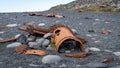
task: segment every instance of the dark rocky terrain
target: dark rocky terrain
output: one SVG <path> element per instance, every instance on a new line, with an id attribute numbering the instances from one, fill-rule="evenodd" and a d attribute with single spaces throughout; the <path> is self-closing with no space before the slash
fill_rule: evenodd
<path id="1" fill-rule="evenodd" d="M 81 12 L 88 11 L 102 12 L 100 11 L 105 12 L 119 12 L 120 6 L 120 0 L 76 0 L 67 4 L 63 4 L 52 7 L 50 10 L 73 10 Z M 105 7 L 103 7 L 103 4 L 104 5 L 108 5 Z M 102 8 L 101 6 L 99 5 L 102 5 Z"/>
<path id="2" fill-rule="evenodd" d="M 48 28 L 52 25 L 59 23 L 66 25 L 67 25 L 71 28 L 76 30 L 79 37 L 85 38 L 87 41 L 86 45 L 85 43 L 84 45 L 86 50 L 90 48 L 92 48 L 90 54 L 88 55 L 84 58 L 77 58 L 65 57 L 64 54 L 57 53 L 56 51 L 52 50 L 45 50 L 47 53 L 47 55 L 56 55 L 60 56 L 63 60 L 60 62 L 56 64 L 45 64 L 41 61 L 44 56 L 29 55 L 21 54 L 16 54 L 15 49 L 16 48 L 6 48 L 7 45 L 15 42 L 1 43 L 0 44 L 0 68 L 120 68 L 120 27 L 120 13 L 107 13 L 99 12 L 101 13 L 91 12 L 85 12 L 67 11 L 46 11 L 42 12 L 37 12 L 43 14 L 53 13 L 63 15 L 66 17 L 64 18 L 57 18 L 51 17 L 53 18 L 41 16 L 29 16 L 28 13 L 0 13 L 0 25 L 16 24 L 18 25 L 10 28 L 11 29 L 4 28 L 6 29 L 0 29 L 0 37 L 1 41 L 3 39 L 12 38 L 16 36 L 14 35 L 21 34 L 26 34 L 26 32 L 18 30 L 19 25 L 20 26 L 23 26 L 23 22 L 29 22 L 34 23 L 35 26 L 39 26 L 37 25 L 41 23 L 46 24 L 40 27 Z M 114 60 L 110 62 L 105 63 L 106 66 L 100 64 L 104 59 L 111 58 L 111 57 L 115 59 Z M 110 33 L 107 35 L 101 33 L 101 32 L 103 28 L 108 30 L 112 33 Z M 95 65 L 91 63 L 99 63 Z M 102 66 L 104 67 L 99 67 L 99 65 Z M 92 32 L 89 30 L 93 30 L 93 32 Z M 109 22 L 107 21 L 105 20 L 109 20 Z M 95 66 L 98 65 L 98 67 Z M 94 67 L 91 67 L 92 66 Z"/>

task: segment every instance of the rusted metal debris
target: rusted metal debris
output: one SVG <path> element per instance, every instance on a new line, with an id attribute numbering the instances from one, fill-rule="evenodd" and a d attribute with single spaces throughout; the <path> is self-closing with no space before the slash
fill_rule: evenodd
<path id="1" fill-rule="evenodd" d="M 36 55 L 42 56 L 46 55 L 46 52 L 42 50 L 27 50 L 23 53 L 25 54 Z"/>
<path id="2" fill-rule="evenodd" d="M 42 56 L 46 55 L 46 52 L 42 50 L 34 50 L 28 49 L 28 46 L 23 44 L 24 45 L 17 46 L 16 49 L 15 49 L 17 54 L 30 54 L 33 55 L 31 54 L 36 55 Z"/>
<path id="3" fill-rule="evenodd" d="M 83 53 L 79 54 L 66 54 L 64 55 L 68 57 L 79 58 L 84 58 L 86 55 L 86 53 Z"/>
<path id="4" fill-rule="evenodd" d="M 20 27 L 19 29 L 27 32 L 32 35 L 33 34 L 43 35 L 47 33 L 52 33 L 51 40 L 53 40 L 55 49 L 56 49 L 56 51 L 60 53 L 62 49 L 67 48 L 64 50 L 70 50 L 71 48 L 70 47 L 76 48 L 80 50 L 81 52 L 82 53 L 72 54 L 66 54 L 66 56 L 74 57 L 78 58 L 82 58 L 86 56 L 85 50 L 83 44 L 84 42 L 85 44 L 86 40 L 82 38 L 75 36 L 75 35 L 70 28 L 66 26 L 61 24 L 57 24 L 52 26 L 48 29 L 41 28 L 39 27 L 35 27 L 30 23 L 26 23 L 24 24 L 28 27 L 24 28 L 26 27 Z M 43 54 L 44 56 L 45 52 L 41 51 L 33 50 L 32 51 L 28 51 L 24 54 L 39 54 L 37 55 L 41 54 L 39 55 Z M 67 41 L 67 45 L 66 43 Z"/>
<path id="5" fill-rule="evenodd" d="M 15 49 L 17 54 L 23 54 L 25 52 L 27 52 L 25 51 L 29 48 L 28 47 L 27 45 L 19 45 L 21 46 L 17 46 L 16 49 Z"/>
<path id="6" fill-rule="evenodd" d="M 110 31 L 103 28 L 101 33 L 107 35 L 111 32 Z"/>
<path id="7" fill-rule="evenodd" d="M 18 39 L 16 38 L 8 38 L 10 39 L 0 40 L 0 43 L 11 42 L 12 41 L 16 41 Z"/>
<path id="8" fill-rule="evenodd" d="M 34 13 L 30 13 L 27 15 L 32 16 L 40 16 L 51 17 L 55 17 L 59 18 L 66 17 L 59 14 L 56 14 L 52 13 L 45 15 L 46 14 Z"/>
<path id="9" fill-rule="evenodd" d="M 87 55 L 86 54 L 83 44 L 87 41 L 86 40 L 80 37 L 77 37 L 72 31 L 69 27 L 61 24 L 57 24 L 52 26 L 48 29 L 46 29 L 39 27 L 34 27 L 34 25 L 32 23 L 26 22 L 23 24 L 27 26 L 25 27 L 19 27 L 20 30 L 25 31 L 29 33 L 29 35 L 33 35 L 35 34 L 39 35 L 43 35 L 47 33 L 52 33 L 52 34 L 51 38 L 50 38 L 54 46 L 56 51 L 60 53 L 62 53 L 68 50 L 72 51 L 76 50 L 80 51 L 79 53 L 69 54 L 64 55 L 66 56 L 78 58 L 83 58 Z M 29 50 L 28 46 L 26 45 L 28 44 L 23 44 L 15 48 L 17 54 L 32 54 L 39 55 L 41 56 L 46 55 L 45 51 L 41 50 Z M 12 39 L 0 40 L 0 42 L 4 42 L 15 41 L 19 38 L 10 38 Z"/>
<path id="10" fill-rule="evenodd" d="M 0 26 L 0 28 L 10 28 L 7 26 Z"/>

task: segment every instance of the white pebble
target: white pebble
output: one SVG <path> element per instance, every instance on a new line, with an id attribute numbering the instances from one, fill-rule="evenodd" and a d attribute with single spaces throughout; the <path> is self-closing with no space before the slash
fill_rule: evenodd
<path id="1" fill-rule="evenodd" d="M 95 21 L 100 21 L 100 19 L 95 19 Z"/>
<path id="2" fill-rule="evenodd" d="M 36 67 L 38 67 L 40 65 L 30 64 L 29 65 L 29 66 Z"/>
<path id="3" fill-rule="evenodd" d="M 14 42 L 14 43 L 9 44 L 5 47 L 9 48 L 13 48 L 21 45 L 22 44 L 18 42 Z"/>
<path id="4" fill-rule="evenodd" d="M 92 47 L 88 49 L 91 51 L 102 51 L 100 49 L 95 47 Z"/>
<path id="5" fill-rule="evenodd" d="M 71 29 L 73 33 L 77 34 L 77 30 L 75 29 Z"/>
<path id="6" fill-rule="evenodd" d="M 85 34 L 87 35 L 85 36 L 92 37 L 92 35 L 90 34 Z"/>
<path id="7" fill-rule="evenodd" d="M 9 24 L 5 26 L 9 27 L 15 27 L 19 25 L 16 24 Z"/>
<path id="8" fill-rule="evenodd" d="M 36 42 L 40 44 L 42 44 L 42 42 L 46 39 L 43 38 L 39 38 L 41 39 L 36 39 Z"/>
<path id="9" fill-rule="evenodd" d="M 58 67 L 62 68 L 66 68 L 68 66 L 64 64 L 63 64 Z"/>
<path id="10" fill-rule="evenodd" d="M 21 36 L 21 34 L 17 34 L 16 36 L 15 34 L 15 38 L 19 38 L 17 37 Z"/>
<path id="11" fill-rule="evenodd" d="M 3 34 L 4 32 L 5 31 L 1 31 L 0 34 Z"/>
<path id="12" fill-rule="evenodd" d="M 30 42 L 28 43 L 29 47 L 36 48 L 40 47 L 39 46 L 37 42 Z"/>
<path id="13" fill-rule="evenodd" d="M 45 39 L 42 44 L 42 46 L 48 46 L 50 43 L 51 42 L 47 39 Z"/>
<path id="14" fill-rule="evenodd" d="M 51 36 L 52 34 L 53 33 L 48 33 L 44 35 L 43 38 L 47 38 Z"/>
<path id="15" fill-rule="evenodd" d="M 42 58 L 42 63 L 46 64 L 50 64 L 55 63 L 55 64 L 59 63 L 62 59 L 60 56 L 56 55 L 48 55 Z"/>
<path id="16" fill-rule="evenodd" d="M 95 43 L 100 43 L 102 41 L 98 40 L 96 41 L 93 42 Z"/>
<path id="17" fill-rule="evenodd" d="M 119 56 L 120 56 L 120 52 L 113 52 L 114 55 Z"/>
<path id="18" fill-rule="evenodd" d="M 44 23 L 39 23 L 38 26 L 44 26 L 46 24 Z"/>

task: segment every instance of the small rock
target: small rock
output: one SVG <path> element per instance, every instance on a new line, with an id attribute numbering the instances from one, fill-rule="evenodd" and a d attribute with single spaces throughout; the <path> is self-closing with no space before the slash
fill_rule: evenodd
<path id="1" fill-rule="evenodd" d="M 19 42 L 16 42 L 9 44 L 5 47 L 9 48 L 13 48 L 21 45 L 21 43 Z"/>
<path id="2" fill-rule="evenodd" d="M 83 65 L 76 65 L 76 67 L 81 67 Z"/>
<path id="3" fill-rule="evenodd" d="M 46 64 L 50 64 L 55 63 L 55 64 L 59 63 L 62 59 L 60 56 L 56 55 L 48 55 L 42 58 L 42 63 Z"/>
<path id="4" fill-rule="evenodd" d="M 103 63 L 91 63 L 93 62 L 89 63 L 86 65 L 88 68 L 107 68 L 109 66 L 107 64 Z"/>
<path id="5" fill-rule="evenodd" d="M 5 26 L 9 27 L 16 27 L 18 25 L 16 24 L 9 24 Z"/>
<path id="6" fill-rule="evenodd" d="M 40 44 L 39 46 L 37 42 L 29 42 L 28 44 L 30 48 L 39 48 Z"/>
<path id="7" fill-rule="evenodd" d="M 87 35 L 85 36 L 92 37 L 92 35 L 90 34 L 85 34 Z"/>
<path id="8" fill-rule="evenodd" d="M 62 68 L 66 68 L 68 66 L 64 64 L 63 64 L 58 67 Z"/>
<path id="9" fill-rule="evenodd" d="M 95 21 L 100 21 L 100 19 L 95 19 Z"/>
<path id="10" fill-rule="evenodd" d="M 95 30 L 88 30 L 88 32 L 95 32 Z"/>
<path id="11" fill-rule="evenodd" d="M 53 33 L 48 33 L 44 35 L 43 38 L 47 38 L 51 36 L 52 34 Z"/>
<path id="12" fill-rule="evenodd" d="M 21 34 L 17 34 L 16 36 L 15 34 L 15 38 L 19 38 L 17 37 L 21 36 Z"/>
<path id="13" fill-rule="evenodd" d="M 38 26 L 44 26 L 46 24 L 44 23 L 39 23 Z"/>
<path id="14" fill-rule="evenodd" d="M 120 52 L 113 52 L 114 55 L 119 56 L 120 56 Z"/>
<path id="15" fill-rule="evenodd" d="M 43 38 L 39 38 L 41 39 L 36 39 L 36 41 L 38 44 L 42 44 L 42 42 L 46 39 Z"/>
<path id="16" fill-rule="evenodd" d="M 96 41 L 93 42 L 95 43 L 100 43 L 102 41 L 98 40 Z"/>
<path id="17" fill-rule="evenodd" d="M 95 47 L 92 47 L 88 49 L 91 51 L 102 51 L 100 49 Z"/>
<path id="18" fill-rule="evenodd" d="M 66 50 L 65 53 L 71 53 L 71 51 L 70 50 Z"/>
<path id="19" fill-rule="evenodd" d="M 37 38 L 35 36 L 31 36 L 27 38 L 27 41 L 33 41 Z"/>
<path id="20" fill-rule="evenodd" d="M 27 44 L 28 42 L 26 36 L 23 34 L 21 34 L 17 39 L 17 41 L 22 43 L 23 44 Z"/>
<path id="21" fill-rule="evenodd" d="M 113 52 L 110 50 L 106 50 L 108 49 L 104 50 L 106 52 Z"/>
<path id="22" fill-rule="evenodd" d="M 54 50 L 54 49 L 51 45 L 47 45 L 49 46 L 45 49 L 50 50 Z"/>
<path id="23" fill-rule="evenodd" d="M 1 31 L 0 34 L 3 34 L 4 32 L 5 31 Z"/>
<path id="24" fill-rule="evenodd" d="M 38 67 L 40 65 L 30 64 L 29 65 L 29 66 L 36 67 Z"/>
<path id="25" fill-rule="evenodd" d="M 78 34 L 76 29 L 71 29 L 73 33 Z"/>
<path id="26" fill-rule="evenodd" d="M 42 47 L 47 47 L 50 43 L 51 42 L 47 39 L 45 39 L 42 44 Z"/>

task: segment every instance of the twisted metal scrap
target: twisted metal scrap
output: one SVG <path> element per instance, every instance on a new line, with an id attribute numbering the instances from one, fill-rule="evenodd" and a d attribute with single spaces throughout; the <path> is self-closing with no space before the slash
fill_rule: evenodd
<path id="1" fill-rule="evenodd" d="M 75 36 L 75 35 L 70 28 L 66 26 L 61 24 L 57 24 L 52 26 L 48 29 L 41 28 L 39 27 L 35 27 L 30 23 L 25 23 L 25 25 L 29 26 L 27 28 L 21 27 L 18 29 L 28 32 L 30 34 L 36 34 L 43 35 L 47 33 L 53 33 L 52 37 L 50 38 L 54 40 L 55 44 L 56 50 L 59 51 L 59 48 L 62 42 L 66 40 L 64 39 L 70 39 L 68 38 L 73 39 L 81 44 L 78 46 L 81 48 L 79 49 L 83 52 L 82 53 L 74 54 L 66 54 L 65 56 L 73 57 L 78 58 L 84 58 L 86 55 L 85 50 L 83 44 L 84 42 L 85 44 L 86 40 L 82 38 Z M 29 53 L 31 53 L 30 51 Z"/>

